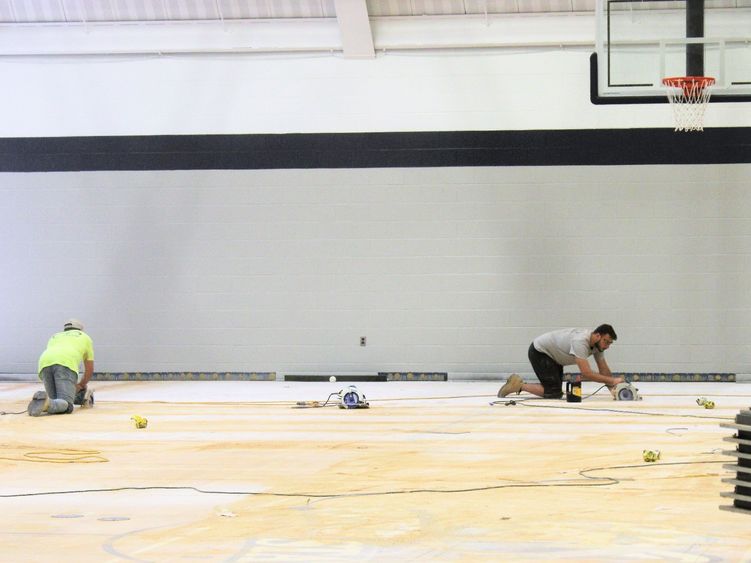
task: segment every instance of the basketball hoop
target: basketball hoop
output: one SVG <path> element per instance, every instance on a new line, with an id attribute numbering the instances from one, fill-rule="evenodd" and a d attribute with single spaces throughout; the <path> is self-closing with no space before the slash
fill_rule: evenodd
<path id="1" fill-rule="evenodd" d="M 703 131 L 703 116 L 711 94 L 711 88 L 715 83 L 715 79 L 711 77 L 695 76 L 686 76 L 682 77 L 669 77 L 662 80 L 663 84 L 667 87 L 667 94 L 669 102 L 673 109 L 675 124 L 675 131 Z"/>

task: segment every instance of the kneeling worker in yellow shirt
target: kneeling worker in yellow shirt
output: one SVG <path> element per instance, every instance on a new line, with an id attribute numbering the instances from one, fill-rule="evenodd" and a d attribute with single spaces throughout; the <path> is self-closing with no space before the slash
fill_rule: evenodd
<path id="1" fill-rule="evenodd" d="M 92 339 L 83 331 L 83 324 L 78 319 L 71 319 L 64 324 L 64 330 L 53 335 L 48 342 L 47 347 L 40 357 L 38 367 L 39 376 L 46 390 L 36 392 L 28 406 L 28 415 L 39 416 L 44 413 L 53 414 L 64 414 L 71 413 L 75 404 L 90 408 L 94 404 L 93 392 L 88 389 L 87 385 L 92 376 L 94 367 L 94 355 Z M 82 362 L 84 366 L 84 373 L 79 382 L 78 368 Z"/>

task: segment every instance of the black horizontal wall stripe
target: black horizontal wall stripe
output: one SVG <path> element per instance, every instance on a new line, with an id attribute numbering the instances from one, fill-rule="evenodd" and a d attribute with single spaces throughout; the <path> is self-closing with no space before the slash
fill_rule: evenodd
<path id="1" fill-rule="evenodd" d="M 751 127 L 735 128 L 709 128 L 702 132 L 675 132 L 671 129 L 631 129 L 362 133 L 151 136 L 12 138 L 0 138 L 0 172 L 127 170 L 256 169 L 487 166 L 676 164 L 751 163 Z"/>

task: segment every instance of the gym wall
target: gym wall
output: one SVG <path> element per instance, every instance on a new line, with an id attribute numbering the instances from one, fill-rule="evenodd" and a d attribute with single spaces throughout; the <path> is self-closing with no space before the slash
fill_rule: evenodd
<path id="1" fill-rule="evenodd" d="M 594 106 L 589 103 L 589 49 L 552 49 L 521 52 L 392 54 L 371 60 L 347 60 L 332 56 L 153 56 L 4 59 L 0 150 L 0 291 L 0 372 L 31 373 L 49 335 L 70 315 L 82 318 L 95 341 L 98 371 L 251 371 L 302 372 L 445 371 L 472 376 L 529 371 L 525 351 L 533 337 L 552 328 L 613 323 L 620 337 L 608 356 L 618 371 L 669 372 L 748 372 L 751 347 L 749 275 L 751 271 L 751 155 L 747 150 L 751 117 L 746 104 L 716 104 L 707 109 L 705 134 L 674 134 L 668 105 Z"/>

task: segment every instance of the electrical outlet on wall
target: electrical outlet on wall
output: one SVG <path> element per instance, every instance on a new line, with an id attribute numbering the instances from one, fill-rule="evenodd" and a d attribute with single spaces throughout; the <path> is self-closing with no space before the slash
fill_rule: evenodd
<path id="1" fill-rule="evenodd" d="M 365 336 L 361 336 L 360 339 L 360 346 L 365 347 L 367 343 L 367 337 Z"/>

